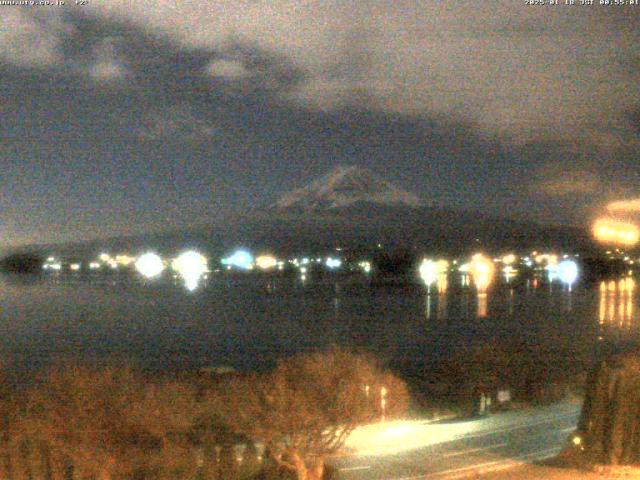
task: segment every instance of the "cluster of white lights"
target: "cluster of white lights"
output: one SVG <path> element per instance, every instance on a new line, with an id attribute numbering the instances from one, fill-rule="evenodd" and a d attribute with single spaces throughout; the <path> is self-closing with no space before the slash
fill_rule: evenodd
<path id="1" fill-rule="evenodd" d="M 162 258 L 158 255 L 152 252 L 148 252 L 143 254 L 136 260 L 135 265 L 136 270 L 142 275 L 147 278 L 153 278 L 159 276 L 163 271 L 165 267 Z"/>
<path id="2" fill-rule="evenodd" d="M 358 263 L 358 265 L 363 272 L 367 274 L 369 274 L 370 273 L 372 269 L 371 262 L 367 261 L 362 261 Z"/>
<path id="3" fill-rule="evenodd" d="M 436 261 L 429 259 L 423 259 L 422 263 L 420 264 L 419 271 L 420 276 L 429 290 L 434 283 L 438 282 L 438 290 L 440 294 L 447 290 L 447 274 L 449 267 L 449 262 L 445 260 L 440 260 Z"/>
<path id="4" fill-rule="evenodd" d="M 195 290 L 198 286 L 202 277 L 208 272 L 208 259 L 201 254 L 195 251 L 186 251 L 173 260 L 171 265 L 173 270 L 177 272 L 184 280 L 186 288 L 191 291 Z"/>
<path id="5" fill-rule="evenodd" d="M 332 257 L 328 257 L 325 262 L 325 265 L 330 269 L 337 269 L 341 267 L 342 263 L 340 259 Z"/>

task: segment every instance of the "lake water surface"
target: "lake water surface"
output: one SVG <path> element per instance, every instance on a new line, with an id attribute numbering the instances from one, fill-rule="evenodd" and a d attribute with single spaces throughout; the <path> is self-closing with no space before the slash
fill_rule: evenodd
<path id="1" fill-rule="evenodd" d="M 459 278 L 452 278 L 447 293 L 428 295 L 420 285 L 374 286 L 360 277 L 301 281 L 297 278 L 237 277 L 215 276 L 192 293 L 171 280 L 146 283 L 128 276 L 81 277 L 67 276 L 30 278 L 0 277 L 0 360 L 19 369 L 40 368 L 62 358 L 84 361 L 123 357 L 146 369 L 177 369 L 227 365 L 240 369 L 259 369 L 288 354 L 334 344 L 363 347 L 410 373 L 470 346 L 492 341 L 521 343 L 555 351 L 578 361 L 587 361 L 600 340 L 636 338 L 640 323 L 636 289 L 622 288 L 617 282 L 574 287 L 571 291 L 561 285 L 522 280 L 513 284 L 498 282 L 485 297 L 478 296 L 473 288 L 461 288 Z"/>

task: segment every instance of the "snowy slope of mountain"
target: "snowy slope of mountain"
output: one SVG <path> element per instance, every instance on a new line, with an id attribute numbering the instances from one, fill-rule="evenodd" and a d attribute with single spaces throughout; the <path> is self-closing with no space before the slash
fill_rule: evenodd
<path id="1" fill-rule="evenodd" d="M 415 208 L 423 206 L 423 201 L 415 195 L 403 190 L 380 178 L 368 170 L 357 166 L 340 166 L 327 174 L 304 187 L 295 190 L 281 197 L 274 207 L 278 209 L 297 209 L 314 211 L 335 209 L 345 207 L 359 203 L 372 203 L 389 206 L 403 206 Z"/>

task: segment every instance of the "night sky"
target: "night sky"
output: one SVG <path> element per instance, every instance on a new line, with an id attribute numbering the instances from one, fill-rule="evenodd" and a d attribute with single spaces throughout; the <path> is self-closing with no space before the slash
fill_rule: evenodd
<path id="1" fill-rule="evenodd" d="M 342 164 L 362 165 L 433 204 L 552 223 L 584 225 L 609 201 L 640 197 L 640 6 L 526 6 L 524 0 L 480 2 L 333 0 L 302 1 L 254 0 L 187 2 L 92 0 L 85 7 L 68 0 L 65 6 L 0 6 L 0 246 L 88 239 L 206 223 L 228 214 L 270 204 L 283 194 Z"/>

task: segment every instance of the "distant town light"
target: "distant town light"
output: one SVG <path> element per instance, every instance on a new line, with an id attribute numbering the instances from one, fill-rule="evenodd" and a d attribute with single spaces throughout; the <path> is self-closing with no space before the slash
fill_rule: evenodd
<path id="1" fill-rule="evenodd" d="M 341 259 L 330 257 L 328 257 L 325 262 L 326 266 L 331 269 L 337 269 L 341 267 L 342 263 Z"/>
<path id="2" fill-rule="evenodd" d="M 128 266 L 134 263 L 136 259 L 135 258 L 125 254 L 120 254 L 122 255 L 118 255 L 115 257 L 115 261 L 118 265 L 127 266 Z"/>
<path id="3" fill-rule="evenodd" d="M 136 260 L 135 265 L 136 270 L 146 278 L 152 278 L 158 276 L 164 269 L 164 264 L 160 256 L 151 252 L 149 252 L 142 255 Z"/>
<path id="4" fill-rule="evenodd" d="M 183 253 L 173 260 L 171 265 L 173 270 L 177 272 L 184 280 L 186 288 L 190 291 L 195 290 L 198 286 L 201 279 L 208 270 L 208 261 L 206 257 L 198 252 L 190 250 Z"/>
<path id="5" fill-rule="evenodd" d="M 366 274 L 370 273 L 372 269 L 371 264 L 371 262 L 367 261 L 360 261 L 358 265 Z"/>
<path id="6" fill-rule="evenodd" d="M 437 282 L 439 293 L 444 293 L 446 290 L 448 285 L 447 278 L 447 272 L 450 264 L 445 260 L 434 261 L 430 259 L 423 259 L 419 269 L 420 276 L 427 287 L 430 288 L 433 284 Z"/>
<path id="7" fill-rule="evenodd" d="M 264 270 L 269 270 L 275 268 L 279 264 L 277 260 L 274 256 L 270 255 L 262 255 L 255 258 L 255 263 L 258 268 Z"/>
<path id="8" fill-rule="evenodd" d="M 96 262 L 90 262 L 89 265 L 89 269 L 94 270 L 100 269 L 101 266 L 100 263 Z"/>
<path id="9" fill-rule="evenodd" d="M 637 244 L 640 239 L 640 229 L 634 224 L 620 221 L 608 218 L 600 218 L 593 224 L 593 233 L 595 237 L 599 242 L 632 246 Z"/>
<path id="10" fill-rule="evenodd" d="M 479 293 L 484 293 L 492 282 L 495 270 L 494 264 L 490 259 L 479 253 L 472 257 L 469 270 L 472 275 L 474 283 Z"/>
<path id="11" fill-rule="evenodd" d="M 236 251 L 228 257 L 222 259 L 221 263 L 230 267 L 235 267 L 246 270 L 251 270 L 253 267 L 254 259 L 252 255 L 246 250 L 241 249 Z"/>
<path id="12" fill-rule="evenodd" d="M 427 287 L 430 287 L 437 279 L 437 269 L 436 262 L 432 260 L 428 259 L 423 259 L 419 269 L 420 276 Z"/>
<path id="13" fill-rule="evenodd" d="M 79 271 L 81 267 L 82 266 L 78 263 L 74 263 L 70 265 L 70 270 L 73 271 Z"/>
<path id="14" fill-rule="evenodd" d="M 515 254 L 508 254 L 502 257 L 502 262 L 506 265 L 512 265 L 516 260 L 517 259 Z"/>
<path id="15" fill-rule="evenodd" d="M 578 266 L 574 261 L 570 260 L 564 260 L 558 264 L 558 275 L 561 281 L 569 286 L 571 286 L 576 280 L 578 276 Z"/>

